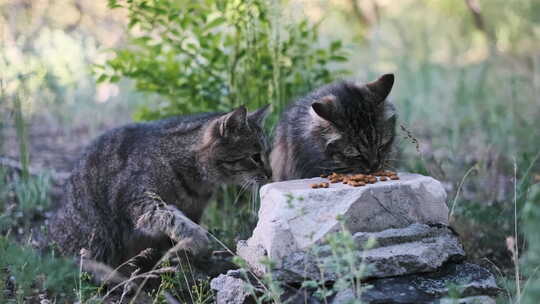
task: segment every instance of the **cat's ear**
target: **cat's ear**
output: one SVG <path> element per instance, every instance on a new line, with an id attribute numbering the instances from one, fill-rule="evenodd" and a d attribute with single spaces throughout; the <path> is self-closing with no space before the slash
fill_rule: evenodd
<path id="1" fill-rule="evenodd" d="M 248 114 L 248 119 L 256 123 L 257 125 L 262 126 L 264 122 L 270 111 L 270 104 L 269 104 L 262 107 L 255 111 Z"/>
<path id="2" fill-rule="evenodd" d="M 312 115 L 316 116 L 316 118 L 322 119 L 330 122 L 334 122 L 336 115 L 336 111 L 337 107 L 336 102 L 336 97 L 333 95 L 327 95 L 316 101 L 311 105 L 312 109 Z"/>
<path id="3" fill-rule="evenodd" d="M 376 95 L 378 103 L 379 102 L 381 102 L 385 100 L 390 93 L 392 89 L 394 82 L 394 75 L 392 74 L 385 74 L 381 76 L 381 77 L 374 81 L 367 84 L 366 85 L 366 86 L 372 93 Z"/>
<path id="4" fill-rule="evenodd" d="M 220 136 L 226 136 L 231 133 L 241 129 L 247 126 L 247 110 L 245 106 L 241 106 L 236 109 L 225 115 L 220 118 L 219 127 L 219 132 Z"/>

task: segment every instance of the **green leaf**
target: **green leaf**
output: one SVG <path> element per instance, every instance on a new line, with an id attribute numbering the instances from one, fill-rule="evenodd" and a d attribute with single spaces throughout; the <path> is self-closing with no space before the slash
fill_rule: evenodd
<path id="1" fill-rule="evenodd" d="M 108 77 L 107 75 L 103 74 L 102 74 L 97 78 L 96 82 L 97 80 L 97 83 L 103 83 Z"/>
<path id="2" fill-rule="evenodd" d="M 217 27 L 225 23 L 226 21 L 227 20 L 223 17 L 217 17 L 205 25 L 204 30 L 205 31 L 206 31 L 213 28 Z"/>
<path id="3" fill-rule="evenodd" d="M 109 0 L 108 3 L 108 7 L 112 9 L 119 8 L 123 7 L 118 3 L 118 1 L 116 0 Z"/>
<path id="4" fill-rule="evenodd" d="M 331 43 L 330 48 L 331 51 L 335 51 L 341 48 L 342 46 L 342 41 L 340 40 L 336 40 Z"/>
<path id="5" fill-rule="evenodd" d="M 139 19 L 138 19 L 134 17 L 132 18 L 131 18 L 128 24 L 128 28 L 130 29 L 134 27 L 135 25 L 139 23 Z"/>
<path id="6" fill-rule="evenodd" d="M 331 55 L 329 58 L 330 60 L 338 62 L 345 62 L 349 60 L 344 56 L 336 55 L 335 55 Z"/>

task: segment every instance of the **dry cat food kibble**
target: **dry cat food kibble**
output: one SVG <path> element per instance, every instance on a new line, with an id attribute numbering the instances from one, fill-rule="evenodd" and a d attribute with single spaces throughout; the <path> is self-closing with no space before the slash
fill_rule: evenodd
<path id="1" fill-rule="evenodd" d="M 396 172 L 390 171 L 380 171 L 373 173 L 373 175 L 381 177 L 389 177 L 397 174 Z"/>
<path id="2" fill-rule="evenodd" d="M 327 188 L 329 187 L 329 183 L 325 182 L 321 182 L 323 183 L 315 183 L 310 185 L 312 189 L 313 188 L 315 189 L 320 188 Z"/>
<path id="3" fill-rule="evenodd" d="M 365 186 L 367 184 L 373 184 L 379 181 L 400 180 L 396 172 L 390 171 L 380 171 L 370 174 L 354 174 L 348 175 L 334 172 L 330 174 L 321 174 L 320 177 L 328 179 L 330 183 L 327 182 L 311 184 L 311 188 L 317 189 L 318 188 L 329 188 L 331 183 L 341 183 L 349 185 L 353 187 Z"/>
<path id="4" fill-rule="evenodd" d="M 347 183 L 351 186 L 355 187 L 364 186 L 366 185 L 365 182 L 360 181 L 356 182 L 358 181 L 350 181 Z"/>

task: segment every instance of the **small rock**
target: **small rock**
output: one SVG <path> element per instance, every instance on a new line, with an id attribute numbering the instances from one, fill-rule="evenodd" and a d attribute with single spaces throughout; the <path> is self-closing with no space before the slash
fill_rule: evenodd
<path id="1" fill-rule="evenodd" d="M 432 302 L 435 304 L 496 304 L 496 300 L 491 297 L 485 296 L 473 296 L 471 297 L 462 298 L 456 299 L 441 299 L 440 301 Z"/>
<path id="2" fill-rule="evenodd" d="M 250 294 L 246 288 L 246 282 L 240 278 L 236 277 L 236 273 L 231 275 L 227 274 L 221 274 L 216 278 L 212 280 L 210 285 L 212 289 L 216 291 L 216 304 L 241 304 L 248 303 L 249 301 Z"/>

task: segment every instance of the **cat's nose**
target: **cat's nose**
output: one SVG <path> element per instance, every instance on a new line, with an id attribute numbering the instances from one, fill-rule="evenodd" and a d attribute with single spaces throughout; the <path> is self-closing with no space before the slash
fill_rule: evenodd
<path id="1" fill-rule="evenodd" d="M 266 174 L 262 174 L 264 175 L 259 175 L 256 179 L 258 184 L 265 184 L 270 181 L 271 181 L 271 176 Z"/>
<path id="2" fill-rule="evenodd" d="M 371 159 L 368 162 L 368 164 L 370 171 L 375 171 L 379 169 L 379 162 L 377 160 Z"/>
<path id="3" fill-rule="evenodd" d="M 272 180 L 272 173 L 271 169 L 267 168 L 265 171 L 265 177 L 267 181 Z"/>

